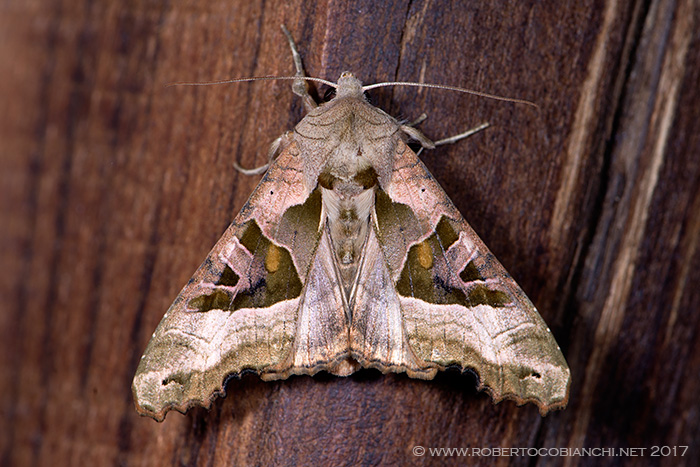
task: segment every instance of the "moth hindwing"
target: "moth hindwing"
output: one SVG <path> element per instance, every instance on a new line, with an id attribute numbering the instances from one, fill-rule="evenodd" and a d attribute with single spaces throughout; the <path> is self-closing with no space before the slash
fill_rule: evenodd
<path id="1" fill-rule="evenodd" d="M 228 376 L 252 369 L 265 380 L 282 379 L 295 374 L 312 375 L 322 370 L 345 377 L 362 367 L 388 372 L 405 372 L 413 378 L 432 379 L 438 371 L 450 366 L 473 369 L 496 403 L 506 397 L 519 403 L 534 402 L 542 413 L 567 405 L 570 371 L 559 347 L 533 305 L 466 222 L 418 157 L 405 143 L 401 123 L 365 100 L 362 85 L 354 75 L 345 72 L 337 82 L 335 99 L 313 108 L 281 142 L 278 153 L 251 197 L 163 317 L 147 347 L 132 383 L 138 412 L 161 421 L 169 409 L 184 411 L 192 405 L 209 406 Z"/>

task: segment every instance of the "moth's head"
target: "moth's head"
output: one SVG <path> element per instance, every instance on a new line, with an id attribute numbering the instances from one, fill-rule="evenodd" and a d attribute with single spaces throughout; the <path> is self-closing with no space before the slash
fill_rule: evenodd
<path id="1" fill-rule="evenodd" d="M 343 97 L 352 97 L 362 99 L 364 92 L 362 82 L 350 72 L 343 72 L 338 79 L 336 90 L 336 97 L 340 98 Z"/>

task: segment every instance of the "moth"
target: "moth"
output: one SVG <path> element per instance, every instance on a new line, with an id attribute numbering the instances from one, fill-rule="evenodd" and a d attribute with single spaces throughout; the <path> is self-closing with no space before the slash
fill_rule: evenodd
<path id="1" fill-rule="evenodd" d="M 252 195 L 163 317 L 141 359 L 132 386 L 137 411 L 161 422 L 170 408 L 183 412 L 195 404 L 208 407 L 230 377 L 245 371 L 256 371 L 263 380 L 285 379 L 291 375 L 312 375 L 320 371 L 346 377 L 361 368 L 374 368 L 384 372 L 406 372 L 410 377 L 431 380 L 439 370 L 454 366 L 478 373 L 480 388 L 488 391 L 496 403 L 505 398 L 537 404 L 542 415 L 567 404 L 570 370 L 552 334 L 528 298 L 467 223 L 407 142 L 409 136 L 429 147 L 432 143 L 413 127 L 405 125 L 365 100 L 363 84 L 351 73 L 343 73 L 334 86 L 336 97 L 318 106 L 309 95 L 301 60 L 286 29 L 298 72 L 293 88 L 310 110 L 297 126 L 278 140 L 268 169 Z"/>

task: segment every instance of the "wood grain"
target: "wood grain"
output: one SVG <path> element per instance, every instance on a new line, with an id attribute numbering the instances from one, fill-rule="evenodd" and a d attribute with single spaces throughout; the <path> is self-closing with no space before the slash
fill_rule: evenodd
<path id="1" fill-rule="evenodd" d="M 700 6 L 693 0 L 638 2 L 382 2 L 301 2 L 195 1 L 187 3 L 50 0 L 40 2 L 5 1 L 0 16 L 0 240 L 0 465 L 386 464 L 457 463 L 460 459 L 412 455 L 412 446 L 443 447 L 647 448 L 644 457 L 470 457 L 474 464 L 636 465 L 642 460 L 657 464 L 697 465 L 699 446 L 700 300 L 700 119 Z M 382 88 L 372 93 L 373 102 L 395 116 L 411 120 L 426 112 L 425 134 L 438 140 L 487 120 L 493 127 L 465 141 L 424 154 L 423 159 L 469 222 L 532 299 L 565 352 L 573 378 L 569 408 L 541 419 L 535 406 L 493 405 L 485 394 L 475 392 L 475 376 L 448 372 L 429 382 L 364 370 L 351 378 L 300 377 L 268 384 L 251 375 L 229 381 L 226 396 L 207 410 L 170 414 L 162 425 L 136 415 L 129 387 L 140 355 L 166 309 L 259 181 L 233 171 L 233 160 L 248 168 L 265 162 L 268 144 L 302 118 L 302 107 L 285 81 L 203 87 L 164 87 L 165 83 L 293 73 L 281 22 L 294 34 L 310 75 L 334 80 L 346 69 L 369 82 L 397 80 L 444 83 L 535 101 L 539 110 L 428 89 Z M 652 446 L 691 446 L 683 458 L 650 458 Z"/>

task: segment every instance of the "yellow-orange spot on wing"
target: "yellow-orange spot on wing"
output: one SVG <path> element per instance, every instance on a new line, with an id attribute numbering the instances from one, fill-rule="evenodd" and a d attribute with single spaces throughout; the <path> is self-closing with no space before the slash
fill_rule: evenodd
<path id="1" fill-rule="evenodd" d="M 420 264 L 424 269 L 428 269 L 432 268 L 433 264 L 433 253 L 431 247 L 425 240 L 417 245 L 417 258 Z"/>
<path id="2" fill-rule="evenodd" d="M 270 242 L 265 260 L 265 266 L 266 270 L 270 273 L 274 273 L 279 269 L 281 258 L 280 250 L 277 246 Z"/>

